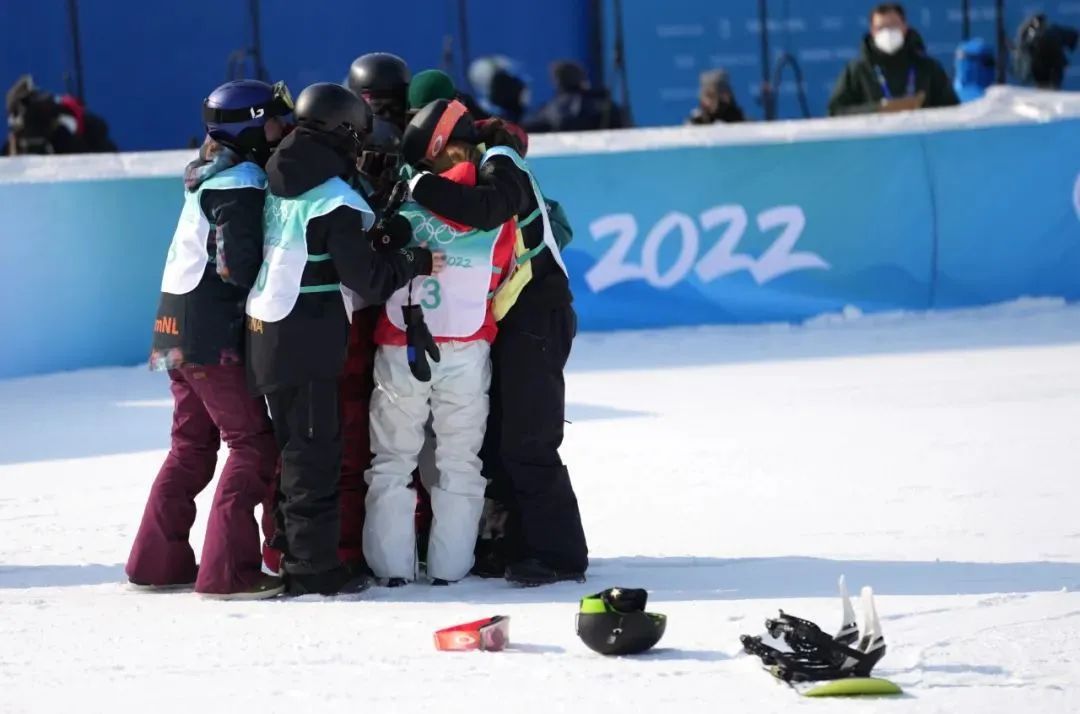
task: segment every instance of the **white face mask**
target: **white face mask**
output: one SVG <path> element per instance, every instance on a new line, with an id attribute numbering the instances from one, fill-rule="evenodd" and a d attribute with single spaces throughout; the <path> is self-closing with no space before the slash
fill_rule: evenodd
<path id="1" fill-rule="evenodd" d="M 882 52 L 889 55 L 893 55 L 903 47 L 905 40 L 904 32 L 898 28 L 884 28 L 873 34 L 873 40 L 876 47 Z"/>

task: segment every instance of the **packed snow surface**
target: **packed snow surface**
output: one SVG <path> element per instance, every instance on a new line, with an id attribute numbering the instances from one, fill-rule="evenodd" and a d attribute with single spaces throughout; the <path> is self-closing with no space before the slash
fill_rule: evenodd
<path id="1" fill-rule="evenodd" d="M 191 594 L 144 595 L 125 588 L 123 567 L 149 485 L 167 449 L 171 408 L 165 377 L 137 368 L 95 370 L 0 383 L 0 712 L 478 712 L 980 712 L 1080 712 L 1080 352 L 1080 307 L 1032 300 L 987 309 L 935 314 L 862 316 L 855 309 L 802 326 L 725 327 L 579 336 L 567 380 L 569 420 L 563 452 L 576 484 L 593 558 L 589 582 L 522 591 L 501 582 L 471 580 L 446 588 L 373 589 L 356 601 L 309 599 L 243 603 L 206 602 Z M 740 652 L 739 633 L 757 633 L 778 608 L 834 628 L 841 620 L 835 580 L 843 573 L 852 589 L 873 585 L 889 651 L 875 672 L 904 686 L 904 698 L 858 701 L 800 699 Z M 668 632 L 653 653 L 635 658 L 604 658 L 586 649 L 573 632 L 578 597 L 615 585 L 649 588 L 651 609 L 669 615 Z M 433 630 L 495 613 L 511 616 L 511 649 L 501 653 L 439 653 L 432 647 Z M 204 519 L 191 534 L 198 551 Z"/>

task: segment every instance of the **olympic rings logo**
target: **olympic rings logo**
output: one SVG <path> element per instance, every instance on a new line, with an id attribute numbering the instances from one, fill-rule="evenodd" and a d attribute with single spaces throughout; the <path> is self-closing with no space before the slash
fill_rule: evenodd
<path id="1" fill-rule="evenodd" d="M 458 231 L 429 213 L 416 211 L 402 211 L 401 214 L 407 218 L 412 226 L 414 237 L 417 242 L 435 243 L 441 245 L 446 245 L 451 243 L 459 237 L 468 233 L 470 231 Z"/>

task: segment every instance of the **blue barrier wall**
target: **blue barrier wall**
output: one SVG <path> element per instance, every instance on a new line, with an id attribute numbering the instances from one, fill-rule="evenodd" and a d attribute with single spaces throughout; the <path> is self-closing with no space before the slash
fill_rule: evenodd
<path id="1" fill-rule="evenodd" d="M 794 321 L 853 305 L 864 311 L 976 305 L 1028 295 L 1080 298 L 1080 96 L 1001 90 L 995 97 L 961 109 L 898 116 L 783 123 L 737 129 L 671 129 L 534 137 L 530 161 L 546 194 L 563 202 L 576 230 L 566 254 L 582 329 L 593 330 L 736 322 Z M 0 167 L 0 336 L 0 378 L 91 366 L 138 363 L 146 358 L 163 261 L 183 198 L 178 176 L 189 155 L 184 152 L 115 156 L 6 159 Z"/>

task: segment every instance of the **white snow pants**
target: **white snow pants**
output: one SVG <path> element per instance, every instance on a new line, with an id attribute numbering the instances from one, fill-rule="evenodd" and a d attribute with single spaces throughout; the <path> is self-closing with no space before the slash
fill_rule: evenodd
<path id="1" fill-rule="evenodd" d="M 430 361 L 433 379 L 426 383 L 416 380 L 409 370 L 405 347 L 379 346 L 374 363 L 375 388 L 371 401 L 370 435 L 374 461 L 364 477 L 368 485 L 363 540 L 364 556 L 376 577 L 414 579 L 416 573 L 415 550 L 415 522 L 416 494 L 409 486 L 425 437 L 425 424 L 431 414 L 436 437 L 435 458 L 439 481 L 430 490 L 433 515 L 427 557 L 427 575 L 453 582 L 464 578 L 472 568 L 486 485 L 479 456 L 489 410 L 488 392 L 491 376 L 489 343 L 485 341 L 440 343 L 441 361 Z"/>

